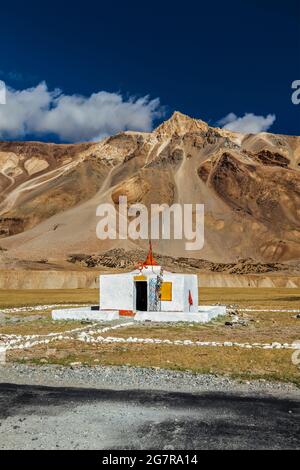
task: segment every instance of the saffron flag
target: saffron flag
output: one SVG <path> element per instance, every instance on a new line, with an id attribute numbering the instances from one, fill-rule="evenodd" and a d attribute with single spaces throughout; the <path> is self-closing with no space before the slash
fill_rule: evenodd
<path id="1" fill-rule="evenodd" d="M 189 292 L 189 298 L 188 299 L 190 307 L 192 304 L 193 306 L 193 300 L 192 295 L 190 289 Z"/>

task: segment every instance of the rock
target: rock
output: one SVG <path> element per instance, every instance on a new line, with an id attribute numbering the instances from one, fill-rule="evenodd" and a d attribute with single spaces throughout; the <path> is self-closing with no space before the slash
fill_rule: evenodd
<path id="1" fill-rule="evenodd" d="M 227 313 L 231 316 L 238 316 L 239 313 L 238 310 L 230 308 L 228 310 L 227 308 Z"/>
<path id="2" fill-rule="evenodd" d="M 70 364 L 71 368 L 73 368 L 78 367 L 82 365 L 82 362 L 73 362 L 71 363 Z"/>
<path id="3" fill-rule="evenodd" d="M 236 315 L 235 315 L 229 320 L 225 321 L 225 325 L 228 326 L 233 326 L 237 324 L 238 324 L 239 320 L 239 317 Z"/>

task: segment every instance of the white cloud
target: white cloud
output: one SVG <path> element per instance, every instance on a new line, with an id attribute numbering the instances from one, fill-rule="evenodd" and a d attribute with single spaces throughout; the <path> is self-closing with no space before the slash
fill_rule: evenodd
<path id="1" fill-rule="evenodd" d="M 255 134 L 261 132 L 267 131 L 271 127 L 275 121 L 276 117 L 274 114 L 269 114 L 265 117 L 256 115 L 252 113 L 247 113 L 242 117 L 238 117 L 235 113 L 230 113 L 226 116 L 218 121 L 218 125 L 222 126 L 227 129 L 232 131 L 244 133 L 251 133 Z"/>
<path id="2" fill-rule="evenodd" d="M 127 129 L 145 131 L 151 131 L 154 119 L 163 115 L 158 98 L 151 100 L 146 96 L 139 98 L 129 97 L 126 101 L 120 94 L 101 91 L 86 97 L 79 95 L 64 95 L 60 89 L 50 91 L 44 81 L 35 87 L 22 90 L 7 88 L 6 105 L 0 106 L 0 138 L 23 138 L 29 135 L 44 136 L 48 134 L 54 134 L 62 141 L 74 142 L 99 139 Z"/>

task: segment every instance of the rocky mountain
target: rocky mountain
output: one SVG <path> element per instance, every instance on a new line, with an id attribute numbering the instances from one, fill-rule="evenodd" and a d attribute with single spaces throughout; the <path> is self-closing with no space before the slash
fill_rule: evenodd
<path id="1" fill-rule="evenodd" d="M 100 255 L 115 249 L 128 250 L 145 249 L 147 242 L 135 242 L 131 240 L 112 240 L 100 241 L 96 236 L 96 207 L 103 202 L 114 203 L 117 209 L 119 195 L 126 195 L 129 203 L 141 202 L 148 206 L 154 203 L 203 203 L 205 207 L 205 242 L 203 250 L 187 252 L 181 240 L 153 241 L 154 250 L 162 256 L 206 260 L 205 267 L 217 264 L 239 264 L 243 260 L 252 260 L 253 264 L 283 264 L 297 270 L 300 257 L 300 137 L 277 135 L 266 133 L 244 135 L 208 126 L 205 122 L 175 112 L 172 117 L 150 133 L 124 132 L 108 138 L 100 142 L 65 145 L 31 142 L 0 142 L 0 241 L 2 265 L 45 261 L 65 266 L 73 255 Z"/>

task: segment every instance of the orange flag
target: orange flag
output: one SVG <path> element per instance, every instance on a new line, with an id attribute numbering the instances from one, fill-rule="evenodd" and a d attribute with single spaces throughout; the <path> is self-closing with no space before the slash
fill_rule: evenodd
<path id="1" fill-rule="evenodd" d="M 189 298 L 188 299 L 190 307 L 192 304 L 193 306 L 193 300 L 192 295 L 190 289 L 189 292 Z"/>

